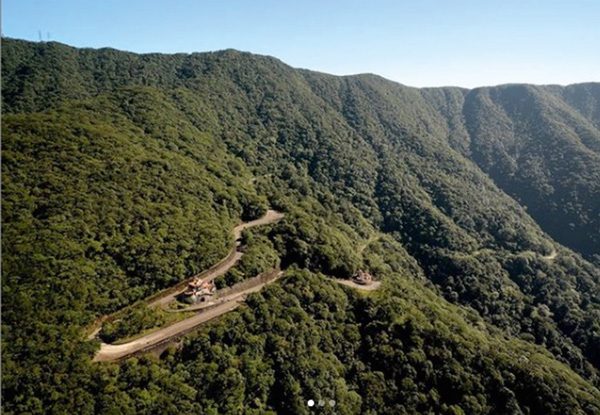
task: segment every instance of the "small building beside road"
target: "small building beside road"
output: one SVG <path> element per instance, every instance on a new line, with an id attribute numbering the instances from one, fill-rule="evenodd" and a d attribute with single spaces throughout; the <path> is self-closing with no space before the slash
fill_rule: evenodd
<path id="1" fill-rule="evenodd" d="M 207 301 L 213 297 L 216 292 L 216 287 L 213 279 L 204 280 L 200 278 L 196 278 L 188 284 L 187 288 L 182 295 L 181 300 L 188 303 L 195 303 Z"/>

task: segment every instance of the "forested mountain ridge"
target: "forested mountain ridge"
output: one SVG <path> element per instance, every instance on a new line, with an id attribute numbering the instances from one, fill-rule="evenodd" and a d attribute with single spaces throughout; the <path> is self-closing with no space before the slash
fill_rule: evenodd
<path id="1" fill-rule="evenodd" d="M 54 43 L 34 43 L 6 39 L 2 47 L 3 151 L 3 389 L 6 412 L 63 412 L 76 407 L 86 412 L 240 413 L 303 413 L 304 399 L 322 390 L 337 398 L 340 413 L 434 412 L 439 413 L 595 413 L 599 412 L 600 269 L 559 243 L 564 243 L 592 259 L 598 252 L 598 84 L 550 87 L 515 85 L 469 90 L 457 88 L 412 89 L 372 75 L 338 77 L 290 68 L 276 59 L 232 51 L 186 55 L 139 55 L 111 50 L 77 49 Z M 113 311 L 206 267 L 228 249 L 227 232 L 238 219 L 258 216 L 268 204 L 286 211 L 286 219 L 266 233 L 290 277 L 252 298 L 247 308 L 207 328 L 160 361 L 134 360 L 119 366 L 100 367 L 89 364 L 92 346 L 81 338 L 81 328 L 102 313 Z M 345 278 L 363 266 L 385 282 L 382 293 L 365 298 L 335 286 L 315 273 Z M 360 253 L 360 246 L 375 233 L 387 234 Z M 169 397 L 160 391 L 178 389 Z"/>
<path id="2" fill-rule="evenodd" d="M 506 192 L 528 208 L 529 212 L 545 231 L 558 241 L 591 258 L 600 253 L 600 204 L 598 196 L 598 160 L 600 149 L 600 83 L 590 83 L 564 87 L 550 86 L 513 85 L 469 90 L 457 88 L 409 88 L 375 76 L 340 78 L 362 90 L 363 104 L 385 103 L 394 116 L 402 116 L 402 128 L 424 130 L 436 137 L 447 137 L 452 147 L 474 161 Z M 5 75 L 4 112 L 40 110 L 62 99 L 92 96 L 107 89 L 134 84 L 170 88 L 203 86 L 193 84 L 200 77 L 213 78 L 234 51 L 215 52 L 210 54 L 138 55 L 108 49 L 98 50 L 75 49 L 52 43 L 32 48 L 15 41 L 16 45 L 4 54 Z M 286 77 L 292 75 L 289 68 L 273 58 L 253 57 Z M 348 89 L 335 91 L 341 111 L 351 111 L 350 95 L 342 98 L 339 94 L 349 94 Z M 309 71 L 301 71 L 294 75 L 296 86 L 304 87 L 303 74 L 310 82 L 319 75 Z M 261 93 L 259 85 L 251 77 L 245 88 L 258 88 L 254 93 Z M 36 61 L 52 65 L 41 73 Z M 243 68 L 234 67 L 235 75 L 243 75 Z M 332 99 L 327 90 L 324 100 Z M 262 92 L 271 85 L 264 83 Z M 35 83 L 36 93 L 29 90 Z M 269 100 L 268 93 L 260 99 Z M 36 92 L 40 86 L 44 92 Z"/>
<path id="3" fill-rule="evenodd" d="M 357 115 L 353 113 L 353 102 L 360 98 L 362 105 L 377 109 L 378 117 L 389 115 L 386 125 L 396 122 L 403 128 L 416 134 L 424 131 L 434 139 L 445 139 L 451 147 L 473 161 L 493 179 L 496 185 L 520 202 L 541 227 L 558 241 L 591 258 L 600 252 L 598 237 L 600 233 L 600 184 L 600 133 L 598 115 L 600 84 L 592 83 L 564 87 L 552 86 L 510 85 L 470 90 L 455 88 L 408 88 L 375 76 L 357 76 L 341 80 L 335 92 L 338 108 L 346 114 L 350 121 Z M 318 94 L 320 85 L 316 80 Z"/>

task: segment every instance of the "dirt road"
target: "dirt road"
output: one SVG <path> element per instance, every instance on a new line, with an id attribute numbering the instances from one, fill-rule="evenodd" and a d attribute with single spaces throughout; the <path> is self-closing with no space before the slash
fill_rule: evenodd
<path id="1" fill-rule="evenodd" d="M 211 308 L 200 312 L 192 317 L 163 328 L 128 343 L 117 345 L 101 344 L 101 348 L 94 358 L 94 361 L 113 361 L 143 350 L 163 342 L 173 337 L 184 334 L 198 325 L 217 317 L 234 309 L 243 301 L 248 294 L 259 291 L 266 285 L 280 277 L 280 273 L 272 280 L 247 289 L 238 293 L 230 295 L 221 299 Z M 244 230 L 253 227 L 275 223 L 283 218 L 285 214 L 269 209 L 264 216 L 258 219 L 238 225 L 232 231 L 236 244 L 227 257 L 207 271 L 200 274 L 202 278 L 211 279 L 224 274 L 234 266 L 244 254 L 238 251 L 238 242 Z M 174 301 L 179 294 L 185 290 L 185 284 L 180 283 L 177 290 L 171 289 L 149 302 L 147 306 L 160 306 Z M 100 332 L 101 324 L 93 332 L 88 338 L 92 338 Z M 193 308 L 185 311 L 192 311 L 197 309 Z"/>
<path id="2" fill-rule="evenodd" d="M 243 223 L 235 227 L 233 231 L 234 237 L 236 241 L 240 238 L 242 233 L 245 229 L 257 226 L 265 225 L 274 223 L 280 220 L 284 217 L 283 213 L 273 210 L 268 210 L 264 216 L 255 220 L 249 222 Z"/>
<path id="3" fill-rule="evenodd" d="M 275 278 L 240 292 L 224 297 L 216 304 L 207 309 L 206 304 L 201 307 L 206 309 L 191 317 L 153 332 L 127 343 L 116 345 L 111 345 L 102 343 L 100 349 L 93 360 L 98 362 L 118 360 L 127 356 L 144 350 L 173 338 L 184 334 L 190 331 L 195 327 L 233 310 L 244 301 L 248 294 L 260 291 L 265 286 L 275 281 L 284 274 L 280 271 Z M 193 306 L 180 311 L 192 311 L 200 309 Z"/>
<path id="4" fill-rule="evenodd" d="M 205 311 L 194 316 L 164 328 L 158 330 L 140 338 L 124 344 L 116 345 L 102 344 L 100 349 L 92 360 L 96 362 L 114 361 L 143 350 L 176 336 L 184 334 L 199 325 L 224 314 L 236 308 L 240 305 L 241 301 L 230 301 Z"/>
<path id="5" fill-rule="evenodd" d="M 163 293 L 159 293 L 149 299 L 147 305 L 150 307 L 157 306 L 161 306 L 175 300 L 176 297 L 186 289 L 188 282 L 197 277 L 208 278 L 214 278 L 224 274 L 230 269 L 238 263 L 244 253 L 238 251 L 238 241 L 241 237 L 243 230 L 253 227 L 275 223 L 283 218 L 285 214 L 269 209 L 262 217 L 255 220 L 237 225 L 232 231 L 236 244 L 225 258 L 208 270 L 187 279 L 179 283 L 174 287 L 164 290 Z M 91 340 L 97 336 L 101 329 L 103 322 L 111 320 L 119 312 L 99 318 L 88 330 L 87 339 Z"/>
<path id="6" fill-rule="evenodd" d="M 246 229 L 253 227 L 275 223 L 283 218 L 285 214 L 272 210 L 268 210 L 264 216 L 255 220 L 237 225 L 232 232 L 236 242 L 241 238 L 242 232 Z M 212 279 L 225 274 L 229 270 L 236 265 L 243 255 L 243 253 L 237 251 L 237 244 L 224 260 L 215 267 L 204 274 L 199 274 L 204 279 Z M 148 303 L 148 306 L 161 306 L 169 303 L 175 300 L 177 296 L 187 289 L 184 283 L 181 289 L 176 291 L 166 292 L 164 296 L 160 296 Z M 195 276 L 189 279 L 190 280 L 197 277 Z"/>
<path id="7" fill-rule="evenodd" d="M 552 261 L 558 256 L 558 252 L 553 248 L 551 252 L 548 255 L 544 255 L 538 252 L 530 250 L 524 250 L 517 254 L 539 255 L 542 259 Z M 466 256 L 469 255 L 476 256 L 485 253 L 494 253 L 494 250 L 487 248 L 479 249 L 467 254 L 464 253 L 460 255 Z"/>
<path id="8" fill-rule="evenodd" d="M 233 254 L 230 253 L 224 262 L 220 263 L 217 267 L 211 270 L 204 275 L 203 274 L 203 279 L 212 279 L 225 274 L 229 270 L 236 265 L 243 255 L 244 254 L 236 250 Z M 148 303 L 149 307 L 161 306 L 169 303 L 175 300 L 177 296 L 184 292 L 187 287 L 184 287 L 179 290 L 172 292 L 166 294 Z"/>
<path id="9" fill-rule="evenodd" d="M 234 300 L 238 300 L 240 297 L 244 297 L 251 293 L 257 292 L 261 290 L 264 286 L 268 285 L 275 281 L 283 275 L 283 271 L 279 271 L 276 275 L 268 280 L 257 284 L 244 290 L 221 297 L 207 303 L 201 303 L 187 307 L 182 309 L 172 310 L 166 310 L 172 312 L 185 312 L 196 311 L 212 307 L 221 304 L 225 302 L 229 302 Z M 254 277 L 259 279 L 260 277 Z"/>
<path id="10" fill-rule="evenodd" d="M 381 283 L 380 281 L 374 281 L 370 284 L 368 285 L 364 285 L 358 284 L 350 280 L 340 279 L 335 279 L 335 281 L 343 285 L 345 285 L 352 288 L 367 291 L 372 291 L 377 289 L 380 287 Z"/>

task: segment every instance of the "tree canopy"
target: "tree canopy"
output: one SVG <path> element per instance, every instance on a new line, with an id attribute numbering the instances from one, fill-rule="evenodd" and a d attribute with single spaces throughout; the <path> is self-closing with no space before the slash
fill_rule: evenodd
<path id="1" fill-rule="evenodd" d="M 78 49 L 53 42 L 36 43 L 3 38 L 2 57 L 2 404 L 4 413 L 234 414 L 309 413 L 306 400 L 335 400 L 335 407 L 323 406 L 323 413 L 358 414 L 397 413 L 486 414 L 600 413 L 600 239 L 600 89 L 597 84 L 545 87 L 516 85 L 468 90 L 456 88 L 414 89 L 371 75 L 339 77 L 292 68 L 275 59 L 231 50 L 202 54 L 140 55 L 108 49 Z M 269 206 L 287 213 L 278 224 L 244 233 L 245 257 L 218 285 L 230 285 L 279 265 L 286 271 L 283 279 L 250 296 L 242 307 L 198 329 L 157 357 L 150 354 L 116 363 L 91 363 L 99 342 L 85 339 L 85 329 L 99 317 L 131 305 L 216 263 L 233 247 L 231 229 L 241 221 L 259 217 Z M 150 314 L 133 307 L 126 323 L 105 327 L 105 340 L 121 338 L 165 321 L 162 313 Z M 378 291 L 362 292 L 337 284 L 333 278 L 348 278 L 362 268 L 383 283 Z"/>

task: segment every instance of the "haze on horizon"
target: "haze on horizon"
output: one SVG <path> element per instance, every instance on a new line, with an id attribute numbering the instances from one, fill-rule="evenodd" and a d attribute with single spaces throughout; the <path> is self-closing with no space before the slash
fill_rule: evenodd
<path id="1" fill-rule="evenodd" d="M 371 2 L 351 1 L 322 2 L 311 0 L 298 3 L 263 0 L 252 2 L 237 0 L 228 2 L 183 0 L 176 2 L 132 0 L 124 3 L 114 0 L 99 2 L 67 0 L 53 2 L 36 0 L 4 0 L 2 14 L 3 36 L 32 40 L 49 39 L 79 47 L 108 47 L 142 53 L 204 52 L 230 48 L 273 56 L 293 66 L 339 75 L 374 73 L 403 84 L 417 87 L 438 86 L 472 87 L 510 83 L 563 84 L 597 81 L 600 70 L 600 54 L 594 52 L 600 40 L 600 29 L 596 21 L 600 13 L 600 2 L 584 0 L 570 2 L 556 1 L 509 0 L 504 2 L 452 1 L 426 0 L 421 2 L 381 0 Z"/>

